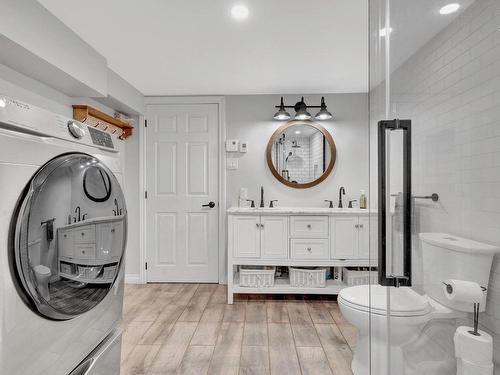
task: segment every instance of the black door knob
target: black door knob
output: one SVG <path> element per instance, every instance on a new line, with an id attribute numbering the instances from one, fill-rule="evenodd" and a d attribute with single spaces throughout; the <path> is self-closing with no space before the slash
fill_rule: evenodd
<path id="1" fill-rule="evenodd" d="M 214 203 L 216 202 L 211 201 L 207 204 L 202 205 L 202 207 L 205 207 L 214 208 L 216 204 Z"/>

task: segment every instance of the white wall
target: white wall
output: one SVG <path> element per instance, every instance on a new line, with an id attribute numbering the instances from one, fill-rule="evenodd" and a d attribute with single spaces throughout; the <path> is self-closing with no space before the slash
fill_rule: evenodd
<path id="1" fill-rule="evenodd" d="M 392 74 L 391 107 L 395 112 L 392 117 L 412 118 L 413 140 L 412 183 L 414 194 L 440 193 L 440 202 L 436 204 L 418 201 L 416 210 L 416 232 L 445 232 L 500 246 L 500 30 L 500 2 L 496 0 L 480 0 L 475 3 Z M 491 273 L 486 312 L 481 317 L 481 326 L 494 335 L 496 364 L 500 364 L 500 256 L 496 255 Z M 416 234 L 413 240 L 413 274 L 416 284 L 421 287 L 423 277 L 421 248 Z M 379 87 L 370 94 L 374 100 L 371 104 L 373 119 L 381 118 L 380 99 L 383 95 L 383 88 Z M 472 323 L 468 320 L 462 323 Z"/>
<path id="2" fill-rule="evenodd" d="M 344 186 L 347 192 L 346 199 L 359 199 L 360 189 L 368 190 L 368 94 L 327 94 L 325 98 L 329 110 L 334 116 L 333 120 L 320 122 L 331 134 L 337 146 L 337 159 L 332 173 L 325 181 L 314 187 L 307 189 L 296 189 L 288 187 L 276 180 L 267 166 L 265 153 L 268 142 L 273 132 L 284 123 L 273 120 L 273 116 L 276 111 L 274 106 L 279 104 L 280 95 L 226 96 L 226 116 L 227 138 L 249 141 L 247 154 L 227 153 L 227 157 L 239 157 L 239 170 L 227 170 L 227 207 L 238 205 L 239 188 L 246 186 L 249 190 L 249 197 L 258 203 L 260 198 L 260 187 L 264 185 L 266 206 L 270 199 L 278 199 L 281 206 L 325 206 L 324 199 L 334 199 L 337 205 L 339 187 Z M 322 95 L 305 95 L 305 102 L 311 105 L 319 105 Z M 293 105 L 300 100 L 300 95 L 288 95 L 284 97 L 286 104 Z M 315 110 L 311 109 L 313 116 Z M 293 114 L 293 109 L 289 110 Z"/>

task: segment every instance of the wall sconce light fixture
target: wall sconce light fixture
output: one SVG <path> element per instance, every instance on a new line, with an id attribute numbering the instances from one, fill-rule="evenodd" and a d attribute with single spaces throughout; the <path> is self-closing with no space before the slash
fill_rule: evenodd
<path id="1" fill-rule="evenodd" d="M 311 119 L 312 115 L 308 112 L 308 108 L 320 108 L 320 111 L 314 116 L 315 120 L 323 121 L 331 119 L 333 116 L 327 109 L 324 97 L 321 98 L 321 106 L 311 106 L 306 104 L 302 96 L 301 101 L 297 102 L 294 106 L 288 106 L 284 105 L 283 97 L 281 97 L 281 101 L 279 106 L 275 106 L 278 110 L 274 116 L 274 119 L 281 121 L 286 121 L 291 119 L 291 115 L 286 111 L 286 108 L 294 108 L 296 113 L 294 119 L 297 120 L 307 120 Z"/>

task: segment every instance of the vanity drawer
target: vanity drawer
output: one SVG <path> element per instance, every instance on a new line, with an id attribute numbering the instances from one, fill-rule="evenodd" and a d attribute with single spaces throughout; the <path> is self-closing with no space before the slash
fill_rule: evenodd
<path id="1" fill-rule="evenodd" d="M 73 233 L 75 243 L 95 243 L 95 228 L 94 224 L 89 226 L 84 226 L 77 228 L 74 229 L 74 235 Z"/>
<path id="2" fill-rule="evenodd" d="M 327 238 L 329 230 L 328 220 L 328 216 L 291 216 L 290 221 L 290 229 L 291 237 L 304 238 Z"/>
<path id="3" fill-rule="evenodd" d="M 312 260 L 319 259 L 329 259 L 329 246 L 328 239 L 291 239 L 291 258 L 294 259 Z"/>
<path id="4" fill-rule="evenodd" d="M 81 259 L 95 259 L 95 245 L 91 244 L 77 244 L 79 245 L 75 245 L 74 254 L 74 258 Z"/>

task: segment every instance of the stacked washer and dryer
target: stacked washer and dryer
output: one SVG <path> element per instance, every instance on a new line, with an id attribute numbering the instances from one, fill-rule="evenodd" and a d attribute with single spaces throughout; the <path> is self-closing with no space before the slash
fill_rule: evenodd
<path id="1" fill-rule="evenodd" d="M 16 100 L 0 96 L 0 320 L 0 374 L 35 375 L 110 375 L 119 374 L 121 341 L 120 324 L 123 304 L 124 250 L 126 245 L 127 217 L 124 196 L 121 187 L 121 166 L 118 142 L 109 134 L 86 125 Z"/>

